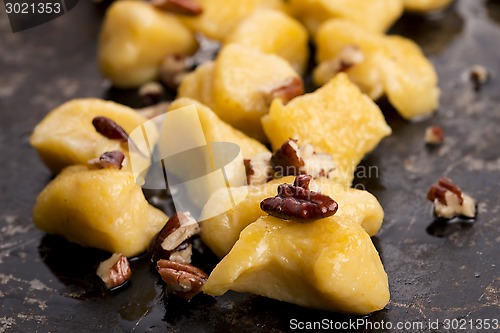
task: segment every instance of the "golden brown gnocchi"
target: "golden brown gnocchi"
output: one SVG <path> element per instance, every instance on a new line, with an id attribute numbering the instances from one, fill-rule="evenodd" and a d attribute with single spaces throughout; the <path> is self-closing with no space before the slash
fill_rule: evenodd
<path id="1" fill-rule="evenodd" d="M 66 168 L 39 194 L 35 205 L 33 215 L 33 221 L 38 228 L 48 233 L 60 235 L 68 240 L 84 246 L 93 247 L 115 253 L 121 253 L 128 257 L 137 255 L 144 251 L 155 234 L 164 226 L 168 218 L 163 212 L 150 205 L 145 199 L 141 188 L 136 183 L 132 173 L 122 170 L 110 169 L 90 170 L 87 166 L 79 165 Z"/>
<path id="2" fill-rule="evenodd" d="M 279 10 L 286 10 L 283 0 L 240 0 L 236 1 L 218 0 L 196 0 L 197 4 L 199 4 L 203 10 L 202 14 L 195 17 L 191 17 L 179 14 L 179 18 L 194 31 L 199 32 L 208 37 L 222 42 L 226 36 L 243 20 L 255 10 L 263 8 L 271 8 Z"/>
<path id="3" fill-rule="evenodd" d="M 273 54 L 277 55 L 288 61 L 299 74 L 303 74 L 304 72 L 308 57 L 308 33 L 302 25 L 284 13 L 276 10 L 267 9 L 265 10 L 259 10 L 255 12 L 237 26 L 224 40 L 224 44 L 236 43 L 254 48 L 264 53 Z"/>
<path id="4" fill-rule="evenodd" d="M 313 35 L 322 23 L 332 18 L 343 19 L 347 20 L 368 31 L 381 33 L 386 31 L 400 16 L 403 10 L 403 5 L 402 0 L 305 0 L 291 0 L 290 5 L 292 13 L 300 20 L 301 20 Z"/>
<path id="5" fill-rule="evenodd" d="M 100 68 L 104 75 L 111 80 L 114 85 L 123 88 L 130 88 L 137 87 L 158 77 L 160 72 L 160 65 L 164 57 L 170 55 L 189 55 L 196 50 L 197 44 L 193 34 L 172 14 L 156 9 L 147 2 L 124 0 L 113 3 L 107 11 L 100 33 L 98 47 L 98 59 Z"/>
<path id="6" fill-rule="evenodd" d="M 53 173 L 57 173 L 67 166 L 77 164 L 86 164 L 90 160 L 100 156 L 103 152 L 119 150 L 126 154 L 124 169 L 131 170 L 130 154 L 133 154 L 137 169 L 145 169 L 149 163 L 149 158 L 132 150 L 125 144 L 119 141 L 107 138 L 97 132 L 92 123 L 94 118 L 100 116 L 106 117 L 114 121 L 129 134 L 135 129 L 145 123 L 147 119 L 129 107 L 115 103 L 98 99 L 90 98 L 86 99 L 76 99 L 65 103 L 50 112 L 35 128 L 30 138 L 30 144 L 35 147 L 40 157 Z M 155 144 L 158 138 L 158 132 L 152 127 L 148 132 L 151 145 Z M 142 142 L 136 141 L 143 153 L 148 151 Z"/>
<path id="7" fill-rule="evenodd" d="M 224 121 L 252 137 L 265 142 L 266 138 L 263 132 L 260 120 L 268 111 L 273 90 L 289 83 L 294 79 L 301 85 L 301 78 L 287 62 L 278 56 L 266 54 L 252 48 L 236 44 L 230 44 L 223 48 L 215 62 L 206 64 L 184 78 L 179 89 L 179 96 L 195 99 L 207 105 Z"/>
<path id="8" fill-rule="evenodd" d="M 208 245 L 213 252 L 220 257 L 224 257 L 231 249 L 238 239 L 241 231 L 260 217 L 267 214 L 260 209 L 260 201 L 276 194 L 277 185 L 285 183 L 293 183 L 293 177 L 287 177 L 275 180 L 262 185 L 252 186 L 246 188 L 231 188 L 231 198 L 227 190 L 221 190 L 214 193 L 204 208 L 204 213 L 208 216 L 215 216 L 205 220 L 201 224 L 201 236 L 204 243 Z M 320 178 L 315 180 L 323 193 L 335 198 L 339 206 L 336 216 L 345 217 L 362 226 L 370 236 L 374 236 L 380 229 L 384 215 L 382 208 L 375 197 L 368 192 L 354 189 L 348 189 L 341 185 L 325 178 Z M 232 201 L 242 201 L 234 207 Z M 223 212 L 219 214 L 213 213 L 216 211 Z"/>
<path id="9" fill-rule="evenodd" d="M 244 229 L 234 247 L 221 261 L 212 272 L 203 288 L 204 292 L 213 295 L 220 295 L 229 290 L 252 293 L 312 308 L 356 314 L 366 314 L 383 308 L 389 300 L 388 280 L 378 254 L 367 233 L 356 223 L 340 216 L 335 216 L 306 223 L 283 220 L 270 216 L 260 218 Z"/>
<path id="10" fill-rule="evenodd" d="M 387 36 L 368 32 L 350 22 L 341 20 L 331 20 L 322 25 L 316 36 L 316 41 L 318 49 L 317 58 L 319 65 L 314 74 L 315 83 L 321 85 L 327 82 L 331 77 L 332 73 L 328 71 L 328 63 L 335 65 L 336 60 L 345 48 L 354 47 L 358 48 L 363 55 L 363 60 L 345 70 L 351 80 L 373 99 L 377 99 L 384 94 L 405 119 L 414 119 L 428 115 L 438 107 L 440 91 L 437 85 L 437 75 L 431 63 L 427 60 L 418 46 L 410 40 L 396 35 Z"/>
<path id="11" fill-rule="evenodd" d="M 282 143 L 291 138 L 299 140 L 303 144 L 312 144 L 319 152 L 328 153 L 332 156 L 337 168 L 334 172 L 333 180 L 346 186 L 351 186 L 354 170 L 365 154 L 374 149 L 383 137 L 387 136 L 392 132 L 378 106 L 374 103 L 353 84 L 345 74 L 341 73 L 315 92 L 297 97 L 285 105 L 279 100 L 275 100 L 272 104 L 268 115 L 262 118 L 263 127 L 274 149 L 278 149 Z"/>

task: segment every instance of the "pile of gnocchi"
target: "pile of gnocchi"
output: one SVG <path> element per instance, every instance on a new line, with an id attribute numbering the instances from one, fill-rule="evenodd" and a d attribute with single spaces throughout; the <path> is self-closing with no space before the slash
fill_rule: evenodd
<path id="1" fill-rule="evenodd" d="M 190 299 L 200 292 L 216 296 L 231 290 L 247 292 L 312 308 L 356 314 L 365 314 L 385 308 L 390 296 L 387 275 L 370 237 L 378 233 L 384 217 L 383 209 L 375 197 L 367 191 L 351 188 L 355 169 L 363 157 L 392 133 L 375 101 L 384 95 L 404 119 L 413 120 L 428 116 L 437 108 L 440 93 L 434 68 L 414 42 L 403 37 L 384 33 L 406 10 L 424 13 L 449 6 L 451 0 L 153 0 L 149 1 L 117 0 L 107 9 L 98 41 L 98 62 L 103 75 L 117 87 L 144 90 L 148 87 L 176 90 L 177 98 L 167 106 L 160 104 L 161 112 L 169 112 L 194 105 L 207 142 L 228 142 L 238 145 L 243 159 L 239 167 L 247 177 L 232 178 L 230 191 L 217 187 L 203 207 L 201 219 L 197 220 L 187 211 L 170 216 L 149 204 L 131 168 L 131 159 L 147 168 L 150 163 L 149 147 L 131 137 L 131 132 L 149 121 L 149 115 L 113 102 L 96 99 L 71 100 L 51 111 L 34 129 L 30 141 L 42 160 L 56 176 L 38 196 L 33 215 L 35 225 L 45 232 L 60 235 L 73 242 L 113 253 L 96 271 L 109 289 L 126 283 L 132 273 L 127 259 L 147 252 L 171 294 Z M 209 275 L 194 266 L 190 260 L 198 238 L 222 259 Z M 216 57 L 191 67 L 190 59 L 200 49 L 199 36 L 221 43 Z M 311 74 L 317 90 L 305 94 L 303 78 L 307 71 L 313 49 L 316 65 Z M 162 145 L 164 123 L 156 128 L 148 128 L 149 143 Z"/>

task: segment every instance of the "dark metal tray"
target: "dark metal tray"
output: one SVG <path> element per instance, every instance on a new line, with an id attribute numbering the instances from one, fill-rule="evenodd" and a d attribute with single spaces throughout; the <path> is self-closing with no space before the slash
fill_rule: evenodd
<path id="1" fill-rule="evenodd" d="M 500 79 L 500 1 L 462 0 L 443 13 L 424 18 L 406 14 L 392 30 L 414 39 L 431 59 L 438 70 L 442 90 L 441 109 L 430 119 L 414 124 L 403 121 L 386 103 L 380 104 L 395 134 L 388 138 L 362 163 L 366 166 L 378 166 L 378 175 L 358 180 L 378 197 L 387 214 L 381 231 L 373 240 L 383 260 L 390 282 L 391 302 L 385 309 L 364 318 L 311 310 L 257 296 L 233 293 L 217 298 L 199 296 L 188 304 L 165 296 L 157 275 L 146 260 L 132 262 L 135 273 L 129 286 L 117 292 L 106 292 L 99 285 L 93 269 L 106 255 L 101 252 L 80 248 L 56 237 L 45 235 L 33 227 L 31 213 L 36 196 L 52 177 L 27 142 L 31 130 L 49 110 L 69 99 L 79 97 L 103 97 L 125 102 L 133 106 L 137 103 L 134 93 L 108 89 L 95 67 L 96 37 L 103 9 L 83 0 L 69 13 L 44 25 L 15 34 L 11 33 L 5 11 L 0 14 L 0 332 L 228 332 L 232 331 L 275 332 L 290 331 L 292 319 L 301 322 L 326 320 L 330 325 L 362 319 L 367 322 L 358 331 L 404 331 L 396 326 L 399 321 L 409 326 L 422 321 L 424 331 L 449 331 L 444 324 L 467 324 L 467 332 L 479 331 L 479 325 L 470 326 L 471 320 L 500 319 L 500 220 Z M 477 200 L 479 213 L 476 223 L 456 223 L 449 225 L 433 223 L 430 203 L 425 200 L 426 189 L 441 175 L 448 175 Z M 486 66 L 494 76 L 478 92 L 464 76 L 470 66 L 477 63 Z M 423 140 L 424 129 L 431 124 L 439 124 L 446 130 L 446 144 L 436 149 L 426 149 Z M 204 255 L 208 267 L 216 262 L 212 256 Z M 421 331 L 418 326 L 412 326 L 407 332 Z M 440 324 L 439 328 L 427 326 L 437 320 Z"/>

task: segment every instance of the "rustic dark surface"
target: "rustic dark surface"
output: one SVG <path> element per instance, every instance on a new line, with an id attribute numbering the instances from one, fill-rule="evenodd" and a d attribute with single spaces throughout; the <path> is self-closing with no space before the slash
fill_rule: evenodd
<path id="1" fill-rule="evenodd" d="M 449 319 L 500 319 L 500 220 L 500 58 L 500 1 L 462 0 L 443 13 L 426 18 L 406 15 L 393 30 L 417 41 L 436 65 L 442 90 L 441 108 L 433 118 L 414 124 L 405 122 L 384 104 L 383 109 L 394 132 L 364 162 L 363 166 L 378 166 L 378 173 L 359 180 L 382 202 L 386 215 L 382 230 L 373 240 L 379 250 L 388 275 L 392 297 L 386 309 L 365 317 L 369 323 L 424 322 Z M 5 12 L 0 12 L 0 167 L 1 176 L 0 185 L 0 332 L 224 332 L 235 331 L 276 332 L 289 331 L 289 321 L 293 318 L 302 321 L 329 319 L 339 322 L 360 318 L 310 310 L 260 297 L 233 293 L 215 299 L 201 295 L 188 304 L 165 297 L 157 275 L 145 260 L 132 262 L 134 274 L 130 284 L 118 292 L 105 292 L 99 284 L 93 270 L 106 254 L 72 245 L 56 237 L 46 236 L 32 225 L 31 212 L 36 196 L 51 178 L 51 174 L 41 163 L 28 142 L 30 131 L 50 109 L 69 99 L 77 97 L 101 97 L 137 103 L 132 94 L 109 89 L 97 71 L 95 61 L 96 37 L 103 10 L 88 1 L 81 1 L 71 12 L 47 24 L 16 34 L 11 33 Z M 425 199 L 426 189 L 441 175 L 449 176 L 478 201 L 479 214 L 476 223 L 432 224 L 431 206 Z M 477 93 L 466 79 L 466 70 L 475 63 L 485 65 L 494 77 Z M 424 129 L 431 124 L 440 124 L 446 132 L 445 145 L 434 149 L 426 148 L 423 141 Z M 468 328 L 467 332 L 480 331 Z M 441 326 L 437 331 L 447 331 Z"/>

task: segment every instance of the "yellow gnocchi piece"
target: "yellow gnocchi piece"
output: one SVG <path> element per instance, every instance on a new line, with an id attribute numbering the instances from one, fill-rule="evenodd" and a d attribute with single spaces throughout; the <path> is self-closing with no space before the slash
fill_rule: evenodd
<path id="1" fill-rule="evenodd" d="M 437 10 L 442 9 L 450 5 L 454 0 L 404 0 L 404 5 L 406 10 L 416 12 L 424 12 L 433 11 Z"/>
<path id="2" fill-rule="evenodd" d="M 90 160 L 98 157 L 105 152 L 119 150 L 125 154 L 124 168 L 130 171 L 130 154 L 133 154 L 137 169 L 145 169 L 149 163 L 149 158 L 128 149 L 127 145 L 115 140 L 111 140 L 98 133 L 92 124 L 92 120 L 98 116 L 104 116 L 114 121 L 129 134 L 148 120 L 129 107 L 112 102 L 91 98 L 87 99 L 76 99 L 65 103 L 50 112 L 35 128 L 30 138 L 30 144 L 35 147 L 40 157 L 53 173 L 57 173 L 66 166 L 77 164 L 86 164 Z M 158 139 L 158 134 L 155 128 L 148 129 L 150 144 L 154 145 Z M 136 141 L 142 152 L 148 151 L 142 142 Z"/>
<path id="3" fill-rule="evenodd" d="M 437 75 L 432 65 L 425 57 L 415 43 L 403 37 L 397 36 L 386 36 L 367 32 L 350 22 L 338 20 L 330 20 L 319 29 L 316 39 L 318 49 L 317 56 L 318 63 L 328 62 L 337 58 L 346 47 L 357 47 L 363 54 L 363 61 L 349 68 L 346 72 L 351 80 L 373 99 L 377 99 L 385 93 L 391 103 L 405 119 L 414 119 L 428 115 L 438 107 L 440 91 L 437 85 Z M 323 75 L 317 70 L 314 77 L 315 83 L 319 85 L 323 84 L 332 77 Z"/>
<path id="4" fill-rule="evenodd" d="M 192 17 L 179 15 L 178 17 L 189 27 L 194 31 L 199 32 L 208 37 L 222 42 L 226 36 L 243 20 L 254 11 L 261 8 L 271 8 L 279 10 L 286 10 L 283 0 L 240 0 L 236 1 L 218 0 L 195 0 L 203 9 L 202 15 Z"/>
<path id="5" fill-rule="evenodd" d="M 307 63 L 308 55 L 308 33 L 302 25 L 284 13 L 276 10 L 267 9 L 256 11 L 250 16 L 238 25 L 236 29 L 225 38 L 225 44 L 236 43 L 257 49 L 264 53 L 275 54 L 288 61 L 298 73 L 303 74 Z"/>
<path id="6" fill-rule="evenodd" d="M 338 18 L 348 20 L 360 27 L 368 31 L 377 32 L 385 32 L 401 15 L 403 11 L 403 4 L 401 0 L 305 0 L 290 0 L 290 4 L 291 10 L 294 16 L 301 20 L 313 35 L 322 23 L 333 18 Z"/>
<path id="7" fill-rule="evenodd" d="M 260 217 L 268 214 L 260 210 L 260 203 L 264 198 L 276 196 L 278 184 L 293 183 L 294 177 L 286 177 L 281 179 L 274 180 L 263 185 L 235 188 L 230 188 L 231 198 L 226 190 L 221 190 L 214 193 L 203 210 L 204 214 L 215 217 L 204 220 L 201 224 L 201 237 L 204 243 L 219 257 L 224 257 L 231 249 L 238 239 L 242 230 Z M 353 189 L 349 189 L 325 178 L 319 178 L 314 181 L 320 186 L 322 193 L 329 195 L 338 203 L 339 207 L 336 216 L 340 218 L 347 218 L 362 226 L 369 235 L 374 236 L 380 228 L 383 220 L 384 214 L 383 210 L 375 197 L 370 192 Z M 238 205 L 234 206 L 232 200 L 241 201 Z"/>
<path id="8" fill-rule="evenodd" d="M 389 135 L 391 131 L 377 105 L 359 90 L 348 78 L 345 74 L 341 73 L 325 85 L 312 93 L 297 97 L 285 105 L 279 100 L 275 100 L 272 104 L 268 115 L 262 118 L 262 124 L 274 150 L 278 149 L 284 142 L 291 138 L 296 139 L 303 144 L 311 144 L 320 152 L 329 153 L 332 157 L 337 166 L 333 178 L 337 182 L 346 186 L 350 186 L 355 168 L 365 154 L 374 149 L 382 138 Z"/>
<path id="9" fill-rule="evenodd" d="M 209 61 L 199 66 L 192 72 L 184 76 L 178 89 L 178 97 L 185 97 L 199 101 L 208 106 L 212 107 L 214 106 L 213 93 L 213 81 L 215 64 L 213 61 Z"/>
<path id="10" fill-rule="evenodd" d="M 295 71 L 287 62 L 278 56 L 266 54 L 252 48 L 236 44 L 231 44 L 223 48 L 215 62 L 214 65 L 208 64 L 188 76 L 183 80 L 179 89 L 179 96 L 197 99 L 208 106 L 223 120 L 248 135 L 261 141 L 266 141 L 260 120 L 269 110 L 269 93 L 274 89 L 295 78 L 301 80 L 299 75 Z"/>
<path id="11" fill-rule="evenodd" d="M 62 171 L 39 195 L 34 208 L 33 219 L 36 226 L 47 233 L 60 235 L 71 241 L 81 245 L 100 249 L 115 253 L 121 253 L 128 257 L 137 255 L 145 251 L 152 238 L 164 225 L 168 219 L 164 213 L 150 205 L 145 199 L 141 189 L 135 182 L 132 173 L 114 169 L 89 170 L 87 166 L 70 166 Z"/>
<path id="12" fill-rule="evenodd" d="M 266 215 L 244 229 L 234 247 L 221 261 L 212 272 L 203 288 L 203 292 L 216 296 L 231 290 L 251 293 L 312 308 L 356 314 L 365 314 L 382 309 L 389 302 L 388 280 L 378 254 L 367 233 L 357 224 L 345 217 L 335 216 L 307 223 L 282 220 Z"/>
<path id="13" fill-rule="evenodd" d="M 154 8 L 146 2 L 124 0 L 115 2 L 108 9 L 100 32 L 98 48 L 98 59 L 100 68 L 104 75 L 112 81 L 115 86 L 129 88 L 137 87 L 149 81 L 154 80 L 159 76 L 161 60 L 166 56 L 174 54 L 183 55 L 191 54 L 196 50 L 197 44 L 193 34 L 173 15 Z"/>

